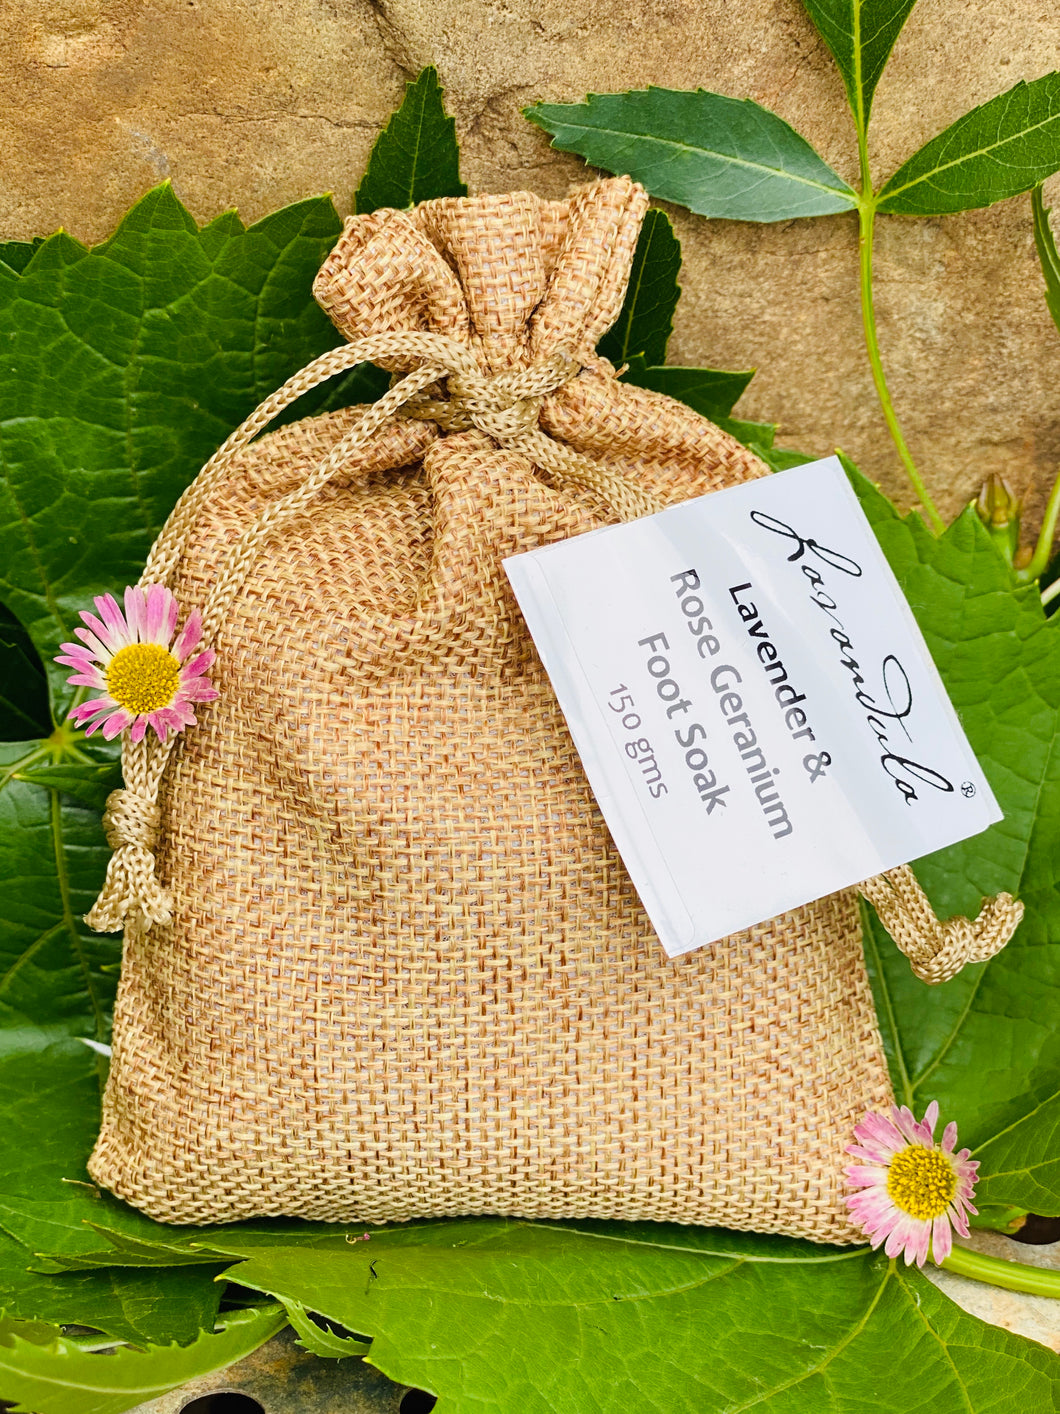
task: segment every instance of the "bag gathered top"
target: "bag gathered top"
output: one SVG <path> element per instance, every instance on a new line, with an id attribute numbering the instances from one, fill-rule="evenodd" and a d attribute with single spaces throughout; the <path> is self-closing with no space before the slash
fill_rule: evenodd
<path id="1" fill-rule="evenodd" d="M 123 741 L 124 788 L 111 795 L 105 821 L 114 855 L 90 924 L 126 936 L 102 1129 L 88 1168 L 97 1182 L 155 1218 L 184 1225 L 274 1215 L 364 1223 L 459 1215 L 668 1220 L 784 1233 L 832 1243 L 860 1240 L 844 1202 L 844 1148 L 863 1113 L 893 1099 L 862 956 L 856 890 L 840 892 L 673 961 L 665 957 L 606 828 L 501 566 L 503 557 L 636 516 L 766 473 L 753 454 L 683 404 L 623 382 L 595 346 L 619 314 L 647 197 L 625 178 L 597 182 L 553 203 L 525 193 L 437 201 L 350 218 L 313 291 L 348 342 L 292 378 L 227 441 L 182 497 L 152 550 L 140 585 L 163 585 L 200 615 L 218 692 L 190 733 Z M 938 921 L 907 867 L 860 886 L 922 978 L 938 982 L 999 949 L 1021 912 L 1007 894 L 986 902 L 978 920 Z M 259 433 L 308 388 L 367 359 L 395 374 L 381 401 Z"/>

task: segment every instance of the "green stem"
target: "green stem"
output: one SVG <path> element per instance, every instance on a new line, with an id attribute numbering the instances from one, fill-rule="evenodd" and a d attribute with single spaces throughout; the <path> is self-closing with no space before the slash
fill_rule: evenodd
<path id="1" fill-rule="evenodd" d="M 873 301 L 873 246 L 876 209 L 868 162 L 866 134 L 859 130 L 859 150 L 861 169 L 861 192 L 859 202 L 859 234 L 861 307 L 866 344 L 876 390 L 888 428 L 911 483 L 936 533 L 942 534 L 945 525 L 917 469 L 902 433 L 891 399 L 880 355 Z"/>
<path id="2" fill-rule="evenodd" d="M 1048 566 L 1060 511 L 1060 474 L 1058 474 L 1049 496 L 1043 521 L 1034 552 L 1031 560 L 1024 568 L 1016 572 L 1016 578 L 1023 582 L 1038 579 Z"/>
<path id="3" fill-rule="evenodd" d="M 985 1255 L 960 1246 L 954 1246 L 949 1256 L 940 1264 L 943 1269 L 1009 1290 L 1060 1299 L 1060 1270 L 1038 1268 Z"/>

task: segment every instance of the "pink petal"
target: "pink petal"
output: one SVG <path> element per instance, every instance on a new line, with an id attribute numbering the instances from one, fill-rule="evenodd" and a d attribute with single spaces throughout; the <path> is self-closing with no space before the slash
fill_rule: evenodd
<path id="1" fill-rule="evenodd" d="M 851 1185 L 858 1187 L 886 1186 L 887 1169 L 862 1164 L 848 1167 L 843 1170 L 844 1174 Z"/>
<path id="2" fill-rule="evenodd" d="M 93 717 L 100 717 L 117 708 L 118 704 L 108 696 L 91 699 L 77 707 L 71 713 L 71 720 L 77 725 Z"/>
<path id="3" fill-rule="evenodd" d="M 69 666 L 76 666 L 80 665 L 89 666 L 97 661 L 95 657 L 85 645 L 65 643 L 60 645 L 61 656 L 57 655 L 55 661 L 68 663 Z"/>
<path id="4" fill-rule="evenodd" d="M 871 1236 L 871 1245 L 875 1248 L 880 1246 L 885 1239 L 889 1239 L 901 1221 L 901 1215 L 893 1209 L 882 1217 Z"/>
<path id="5" fill-rule="evenodd" d="M 102 733 L 105 740 L 112 740 L 133 721 L 133 716 L 125 709 L 120 707 L 102 722 Z"/>
<path id="6" fill-rule="evenodd" d="M 900 1219 L 900 1214 L 886 1194 L 875 1191 L 857 1193 L 845 1200 L 855 1221 L 872 1240 L 874 1247 L 889 1233 Z"/>
<path id="7" fill-rule="evenodd" d="M 879 1144 L 889 1153 L 896 1152 L 905 1146 L 905 1138 L 889 1118 L 874 1112 L 868 1112 L 861 1123 L 854 1130 L 855 1136 L 864 1142 L 873 1142 Z"/>
<path id="8" fill-rule="evenodd" d="M 201 615 L 198 609 L 192 609 L 185 624 L 172 647 L 172 652 L 179 662 L 183 663 L 185 658 L 193 652 L 201 640 Z"/>
<path id="9" fill-rule="evenodd" d="M 846 1200 L 854 1212 L 867 1221 L 878 1223 L 883 1221 L 891 1214 L 897 1213 L 897 1208 L 884 1189 L 860 1190 Z"/>
<path id="10" fill-rule="evenodd" d="M 920 1143 L 920 1134 L 919 1125 L 911 1111 L 905 1106 L 900 1107 L 894 1106 L 891 1111 L 893 1120 L 896 1128 L 907 1143 Z"/>
<path id="11" fill-rule="evenodd" d="M 200 675 L 208 670 L 215 661 L 215 652 L 211 649 L 205 649 L 183 664 L 182 671 L 191 675 Z"/>
<path id="12" fill-rule="evenodd" d="M 75 635 L 81 639 L 83 643 L 87 645 L 94 658 L 104 664 L 109 663 L 114 654 L 93 634 L 84 628 L 78 627 L 74 629 Z"/>
<path id="13" fill-rule="evenodd" d="M 938 1102 L 933 1100 L 929 1103 L 922 1122 L 922 1126 L 926 1129 L 931 1142 L 934 1143 L 934 1131 L 938 1120 L 939 1112 L 939 1107 Z"/>
<path id="14" fill-rule="evenodd" d="M 67 677 L 67 683 L 71 685 L 84 685 L 96 690 L 105 691 L 107 686 L 106 679 L 100 670 L 94 666 L 88 670 Z"/>
<path id="15" fill-rule="evenodd" d="M 931 1252 L 932 1259 L 938 1266 L 948 1257 L 952 1249 L 952 1234 L 949 1220 L 943 1215 L 934 1220 L 932 1231 Z"/>
<path id="16" fill-rule="evenodd" d="M 162 708 L 148 715 L 148 720 L 159 736 L 160 740 L 165 740 L 167 732 L 171 730 L 175 733 L 180 732 L 185 726 L 194 724 L 195 718 L 190 708 L 182 708 L 180 704 L 173 704 L 168 707 Z"/>
<path id="17" fill-rule="evenodd" d="M 928 1255 L 931 1235 L 931 1222 L 925 1221 L 918 1224 L 918 1229 L 906 1249 L 905 1259 L 908 1266 L 915 1260 L 918 1267 L 922 1268 Z"/>
<path id="18" fill-rule="evenodd" d="M 941 1146 L 944 1151 L 948 1153 L 952 1153 L 957 1137 L 957 1127 L 956 1123 L 952 1121 L 945 1126 L 941 1142 Z"/>
<path id="19" fill-rule="evenodd" d="M 853 1157 L 861 1159 L 871 1163 L 888 1165 L 893 1158 L 895 1151 L 887 1146 L 873 1142 L 868 1142 L 861 1145 L 851 1145 L 846 1147 L 845 1152 Z"/>
<path id="20" fill-rule="evenodd" d="M 930 1224 L 912 1218 L 903 1214 L 892 1231 L 885 1245 L 885 1254 L 892 1259 L 904 1252 L 908 1265 L 918 1257 L 921 1240 L 926 1254 L 926 1250 Z"/>
<path id="21" fill-rule="evenodd" d="M 145 715 L 139 713 L 133 722 L 130 732 L 130 740 L 135 743 L 141 741 L 147 730 L 148 722 Z"/>
<path id="22" fill-rule="evenodd" d="M 165 588 L 166 604 L 164 614 L 163 625 L 165 632 L 165 642 L 167 646 L 171 641 L 176 630 L 179 608 L 176 598 L 169 590 Z"/>
<path id="23" fill-rule="evenodd" d="M 959 1206 L 952 1204 L 947 1208 L 947 1216 L 954 1229 L 961 1236 L 965 1238 L 969 1237 L 969 1227 L 965 1213 Z M 972 1207 L 970 1211 L 974 1214 L 978 1211 Z"/>
<path id="24" fill-rule="evenodd" d="M 109 653 L 118 651 L 127 641 L 123 634 L 115 631 L 109 627 L 93 614 L 87 611 L 81 611 L 79 616 L 85 625 L 94 633 L 96 637 Z"/>
<path id="25" fill-rule="evenodd" d="M 98 613 L 118 646 L 133 641 L 129 633 L 127 623 L 114 597 L 108 594 L 101 596 L 95 596 L 94 601 Z M 82 617 L 88 619 L 83 612 Z"/>
<path id="26" fill-rule="evenodd" d="M 179 681 L 178 692 L 178 699 L 196 702 L 202 702 L 213 701 L 219 697 L 219 693 L 205 677 L 194 677 L 189 680 L 184 680 L 183 675 Z"/>
<path id="27" fill-rule="evenodd" d="M 134 643 L 140 641 L 145 612 L 144 594 L 142 589 L 138 586 L 127 586 L 124 592 L 125 615 L 128 624 L 129 642 Z"/>
<path id="28" fill-rule="evenodd" d="M 145 617 L 141 632 L 141 641 L 168 646 L 175 628 L 178 609 L 175 598 L 164 585 L 153 584 L 146 587 L 145 593 L 146 603 Z"/>
<path id="29" fill-rule="evenodd" d="M 61 665 L 77 669 L 79 671 L 91 671 L 97 667 L 97 661 L 93 655 L 89 654 L 87 649 L 83 649 L 76 655 L 72 653 L 56 655 L 54 661 Z"/>

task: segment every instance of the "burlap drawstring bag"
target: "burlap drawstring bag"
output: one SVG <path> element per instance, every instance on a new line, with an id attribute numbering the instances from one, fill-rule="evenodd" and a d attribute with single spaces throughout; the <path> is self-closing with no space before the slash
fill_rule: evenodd
<path id="1" fill-rule="evenodd" d="M 102 1130 L 88 1167 L 97 1182 L 161 1221 L 204 1224 L 270 1214 L 366 1223 L 459 1214 L 658 1219 L 853 1241 L 840 1172 L 855 1123 L 892 1097 L 861 953 L 855 891 L 841 892 L 674 961 L 665 957 L 607 832 L 500 565 L 503 557 L 765 473 L 753 455 L 682 404 L 623 383 L 594 347 L 619 313 L 646 197 L 631 181 L 616 178 L 550 203 L 525 193 L 435 202 L 350 218 L 314 292 L 350 343 L 316 361 L 271 398 L 220 450 L 185 494 L 152 551 L 141 583 L 168 583 L 186 610 L 201 607 L 220 697 L 177 739 L 124 744 L 125 789 L 112 795 L 106 820 L 114 854 L 92 924 L 127 934 Z M 907 869 L 864 886 L 924 977 L 936 981 L 1004 943 L 1019 909 L 1003 895 L 977 921 L 938 924 Z M 307 387 L 366 358 L 396 372 L 381 403 L 305 420 L 251 440 Z"/>

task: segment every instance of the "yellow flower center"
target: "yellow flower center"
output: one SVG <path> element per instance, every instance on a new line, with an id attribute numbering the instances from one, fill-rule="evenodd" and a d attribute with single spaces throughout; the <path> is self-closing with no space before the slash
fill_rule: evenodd
<path id="1" fill-rule="evenodd" d="M 952 1165 L 941 1151 L 917 1146 L 910 1146 L 896 1153 L 890 1162 L 886 1187 L 889 1195 L 898 1208 L 918 1220 L 926 1220 L 938 1217 L 944 1213 L 957 1192 L 957 1175 Z"/>
<path id="2" fill-rule="evenodd" d="M 114 655 L 106 671 L 106 682 L 109 695 L 125 709 L 135 714 L 146 714 L 167 706 L 172 702 L 179 680 L 180 666 L 176 658 L 161 645 L 140 643 L 125 646 Z"/>

